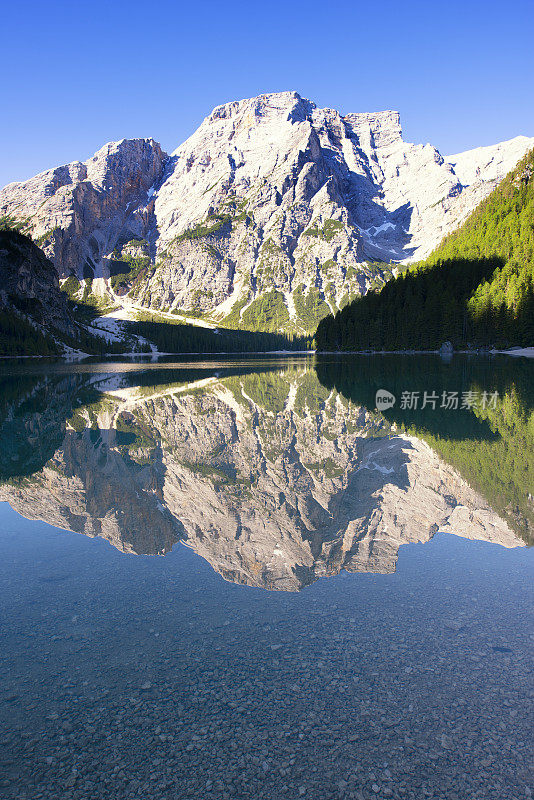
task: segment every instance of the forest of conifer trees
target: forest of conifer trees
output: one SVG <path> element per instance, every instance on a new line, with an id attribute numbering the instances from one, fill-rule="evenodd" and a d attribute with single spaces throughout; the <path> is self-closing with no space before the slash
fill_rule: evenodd
<path id="1" fill-rule="evenodd" d="M 457 348 L 526 346 L 534 344 L 534 151 L 531 151 L 475 211 L 459 229 L 447 237 L 426 261 L 412 266 L 378 291 L 359 298 L 339 312 L 322 320 L 317 328 L 316 341 L 318 350 L 414 350 L 435 349 L 448 339 Z"/>

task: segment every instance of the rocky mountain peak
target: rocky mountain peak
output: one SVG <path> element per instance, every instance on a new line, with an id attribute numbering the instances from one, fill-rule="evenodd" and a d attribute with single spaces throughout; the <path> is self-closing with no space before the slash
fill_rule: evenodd
<path id="1" fill-rule="evenodd" d="M 131 186 L 136 183 L 140 190 L 146 191 L 160 174 L 162 166 L 167 158 L 160 145 L 152 138 L 142 138 L 138 139 L 123 139 L 119 141 L 107 143 L 86 162 L 87 178 L 94 186 L 104 189 L 109 188 L 107 184 L 111 180 L 118 185 L 125 181 Z"/>
<path id="2" fill-rule="evenodd" d="M 161 176 L 168 157 L 153 139 L 125 139 L 105 145 L 84 163 L 78 161 L 46 171 L 27 181 L 11 184 L 0 193 L 0 216 L 17 221 L 55 263 L 60 277 L 72 275 L 91 279 L 102 275 L 103 258 L 115 247 L 118 236 L 123 229 L 132 208 L 147 202 L 149 190 Z"/>
<path id="3" fill-rule="evenodd" d="M 277 93 L 263 94 L 256 97 L 226 103 L 214 108 L 210 115 L 206 118 L 203 124 L 211 124 L 217 120 L 235 118 L 243 115 L 247 117 L 250 122 L 259 121 L 265 117 L 278 115 L 282 116 L 289 115 L 297 121 L 299 116 L 303 119 L 317 106 L 308 100 L 304 99 L 295 91 L 287 91 Z"/>
<path id="4" fill-rule="evenodd" d="M 402 142 L 402 132 L 400 120 L 400 113 L 396 111 L 388 110 L 386 111 L 371 113 L 352 113 L 345 115 L 344 120 L 350 124 L 354 133 L 361 141 L 363 148 L 381 148 Z"/>
<path id="5" fill-rule="evenodd" d="M 525 137 L 446 158 L 432 145 L 404 143 L 398 111 L 341 114 L 334 109 L 320 108 L 293 90 L 230 102 L 216 107 L 196 131 L 168 157 L 153 139 L 122 140 L 105 145 L 90 159 L 45 172 L 28 181 L 8 186 L 0 194 L 0 216 L 13 217 L 24 224 L 55 263 L 60 277 L 74 275 L 81 280 L 99 279 L 93 286 L 117 303 L 204 318 L 215 324 L 295 332 L 314 331 L 320 318 L 387 280 L 396 264 L 423 258 L 478 205 L 534 143 Z M 114 295 L 111 277 L 124 266 L 120 249 L 134 239 L 150 252 L 150 265 L 136 275 L 120 298 Z"/>

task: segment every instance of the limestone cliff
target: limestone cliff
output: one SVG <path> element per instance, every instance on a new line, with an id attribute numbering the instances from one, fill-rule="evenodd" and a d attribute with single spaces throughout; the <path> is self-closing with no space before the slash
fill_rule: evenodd
<path id="1" fill-rule="evenodd" d="M 73 275 L 93 283 L 93 291 L 111 293 L 123 305 L 204 316 L 217 323 L 248 328 L 295 331 L 313 330 L 321 317 L 388 278 L 396 263 L 422 258 L 475 207 L 534 144 L 525 137 L 445 158 L 433 146 L 404 143 L 397 111 L 343 114 L 331 109 L 321 109 L 295 92 L 283 92 L 225 104 L 214 109 L 193 135 L 168 157 L 152 139 L 124 140 L 106 145 L 91 159 L 50 170 L 30 180 L 5 187 L 0 194 L 0 214 L 22 221 L 56 264 L 61 279 Z"/>

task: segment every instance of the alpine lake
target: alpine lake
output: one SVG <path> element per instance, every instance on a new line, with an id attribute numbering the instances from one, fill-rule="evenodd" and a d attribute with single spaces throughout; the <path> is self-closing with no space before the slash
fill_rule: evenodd
<path id="1" fill-rule="evenodd" d="M 67 363 L 42 360 L 0 361 L 0 797 L 4 800 L 219 800 L 350 799 L 529 800 L 532 796 L 532 700 L 534 521 L 534 360 L 502 356 L 455 356 L 447 362 L 436 355 L 302 356 L 199 358 Z"/>

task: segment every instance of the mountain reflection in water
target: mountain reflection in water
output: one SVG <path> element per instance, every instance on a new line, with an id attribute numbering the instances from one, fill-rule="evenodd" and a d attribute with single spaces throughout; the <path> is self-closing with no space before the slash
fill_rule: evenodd
<path id="1" fill-rule="evenodd" d="M 439 530 L 508 547 L 520 546 L 532 539 L 534 468 L 528 459 L 533 450 L 534 430 L 532 366 L 515 362 L 513 374 L 503 361 L 456 359 L 448 366 L 436 358 L 329 358 L 199 366 L 130 370 L 102 365 L 86 372 L 76 367 L 46 374 L 7 376 L 0 381 L 0 498 L 23 516 L 78 533 L 104 538 L 121 551 L 138 554 L 165 554 L 181 539 L 228 581 L 290 592 L 339 571 L 393 573 L 400 544 L 427 541 Z M 386 389 L 399 398 L 403 390 L 465 391 L 473 387 L 500 393 L 495 409 L 401 411 L 399 405 L 381 414 L 373 406 L 377 389 Z"/>

